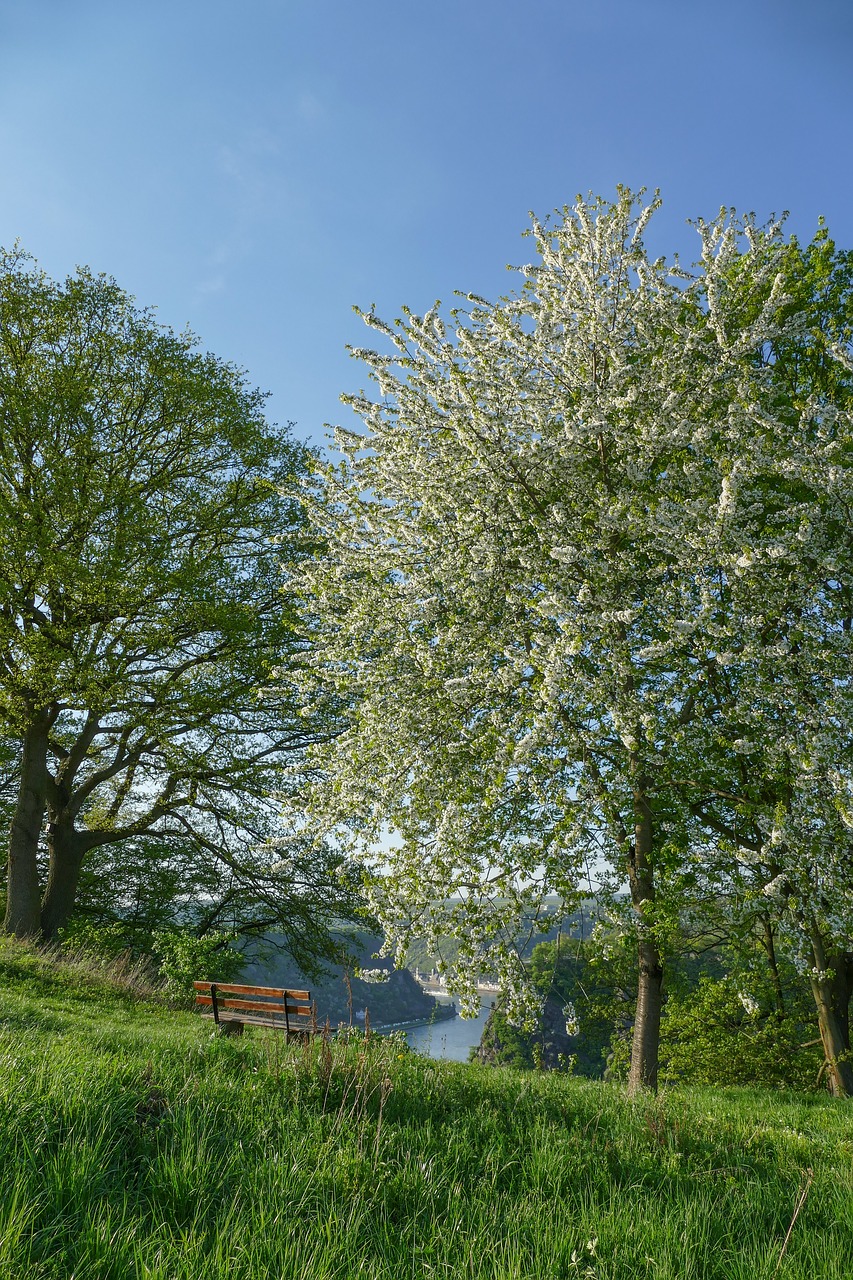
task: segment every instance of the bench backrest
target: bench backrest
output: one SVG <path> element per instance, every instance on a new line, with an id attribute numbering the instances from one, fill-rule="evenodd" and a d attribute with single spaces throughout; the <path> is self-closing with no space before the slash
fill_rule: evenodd
<path id="1" fill-rule="evenodd" d="M 309 991 L 236 984 L 230 984 L 195 981 L 193 985 L 196 992 L 196 1005 L 211 1008 L 216 1024 L 222 1021 L 239 1021 L 242 1012 L 248 1021 L 258 1020 L 258 1015 L 280 1024 L 285 1030 L 304 1028 L 308 1019 L 313 1019 L 314 1014 Z"/>

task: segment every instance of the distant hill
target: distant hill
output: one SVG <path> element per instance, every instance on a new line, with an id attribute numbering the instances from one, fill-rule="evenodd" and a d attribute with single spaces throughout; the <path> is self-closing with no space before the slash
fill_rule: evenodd
<path id="1" fill-rule="evenodd" d="M 564 915 L 559 899 L 551 898 L 545 900 L 542 911 L 537 917 L 531 916 L 526 919 L 515 940 L 519 953 L 528 959 L 534 947 L 543 941 L 555 941 L 559 935 L 565 938 L 584 939 L 589 937 L 596 919 L 596 904 L 594 900 L 583 903 L 579 909 Z M 430 953 L 426 940 L 420 938 L 409 949 L 406 956 L 406 966 L 410 971 L 427 975 L 437 968 L 440 960 L 446 965 L 454 965 L 458 954 L 458 943 L 454 938 L 441 939 L 441 956 Z M 485 981 L 493 977 L 493 973 L 484 972 L 480 975 Z"/>
<path id="2" fill-rule="evenodd" d="M 371 1025 L 377 1028 L 407 1022 L 436 1020 L 454 1016 L 455 1010 L 441 1005 L 416 982 L 409 968 L 394 970 L 390 960 L 373 959 L 382 944 L 382 938 L 362 931 L 349 936 L 353 962 L 349 970 L 342 965 L 332 966 L 322 977 L 313 979 L 301 972 L 289 956 L 274 949 L 280 940 L 273 935 L 267 938 L 259 953 L 248 962 L 243 972 L 245 978 L 259 984 L 310 990 L 317 1007 L 317 1016 L 321 1023 L 327 1020 L 333 1028 L 341 1024 L 363 1025 L 367 1015 Z M 387 981 L 368 982 L 354 976 L 355 969 L 386 972 Z"/>

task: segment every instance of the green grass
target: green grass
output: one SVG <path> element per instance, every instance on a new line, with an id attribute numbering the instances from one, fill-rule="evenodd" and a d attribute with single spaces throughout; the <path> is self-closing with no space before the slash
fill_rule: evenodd
<path id="1" fill-rule="evenodd" d="M 286 1047 L 275 1035 L 220 1041 L 195 1017 L 123 995 L 121 985 L 78 969 L 60 973 L 29 951 L 8 945 L 0 951 L 0 1277 L 7 1280 L 258 1280 L 271 1278 L 559 1278 L 772 1280 L 807 1169 L 815 1175 L 778 1272 L 778 1280 L 850 1280 L 853 1264 L 853 1109 L 820 1096 L 752 1091 L 668 1090 L 662 1096 L 630 1103 L 619 1088 L 595 1082 L 419 1059 L 387 1041 Z"/>

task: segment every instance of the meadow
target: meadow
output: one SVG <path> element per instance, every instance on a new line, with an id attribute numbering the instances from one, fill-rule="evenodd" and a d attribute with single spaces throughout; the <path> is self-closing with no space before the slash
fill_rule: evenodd
<path id="1" fill-rule="evenodd" d="M 0 943 L 0 1277 L 9 1280 L 310 1280 L 436 1278 L 571 1280 L 849 1280 L 853 1267 L 853 1111 L 822 1094 L 673 1088 L 631 1102 L 619 1086 L 556 1074 L 431 1061 L 407 1051 L 400 1038 L 353 1037 L 288 1046 L 275 1033 L 220 1040 L 194 1013 L 169 1008 L 131 982 L 78 964 L 60 967 L 20 944 Z"/>

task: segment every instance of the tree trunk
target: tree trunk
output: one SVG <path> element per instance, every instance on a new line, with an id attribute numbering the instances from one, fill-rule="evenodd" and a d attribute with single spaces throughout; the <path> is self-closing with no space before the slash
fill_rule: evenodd
<path id="1" fill-rule="evenodd" d="M 83 836 L 73 828 L 73 824 L 61 820 L 50 823 L 48 830 L 49 867 L 47 883 L 41 910 L 41 936 L 44 941 L 54 941 L 60 929 L 68 923 L 72 915 L 81 866 L 86 849 Z"/>
<path id="2" fill-rule="evenodd" d="M 839 1013 L 836 1004 L 839 994 L 835 989 L 838 972 L 834 972 L 833 978 L 827 975 L 833 960 L 839 965 L 843 964 L 844 956 L 828 957 L 822 939 L 815 929 L 812 936 L 812 948 L 814 968 L 811 978 L 811 986 L 817 1010 L 819 1027 L 824 1052 L 830 1092 L 836 1097 L 853 1097 L 853 1062 L 850 1057 L 849 1024 Z"/>
<path id="3" fill-rule="evenodd" d="M 771 923 L 767 916 L 762 916 L 763 932 L 763 943 L 769 964 L 774 992 L 774 997 L 776 1008 L 776 1019 L 781 1022 L 785 1015 L 785 1005 L 783 989 L 776 955 L 774 935 Z"/>
<path id="4" fill-rule="evenodd" d="M 48 716 L 42 713 L 33 723 L 23 737 L 20 787 L 9 835 L 7 897 L 4 931 L 21 938 L 38 936 L 40 930 L 40 890 L 38 876 L 37 853 L 46 808 L 48 729 Z"/>
<path id="5" fill-rule="evenodd" d="M 654 942 L 648 938 L 641 938 L 638 947 L 639 968 L 637 1005 L 633 1036 L 628 1088 L 631 1097 L 643 1089 L 657 1090 L 658 1080 L 660 1028 L 662 1005 L 662 984 L 663 974 L 660 954 Z"/>
<path id="6" fill-rule="evenodd" d="M 629 881 L 638 934 L 638 990 L 628 1087 L 631 1097 L 643 1089 L 657 1090 L 658 1081 L 660 1028 L 662 1006 L 662 986 L 663 972 L 660 954 L 648 917 L 655 898 L 653 872 L 650 860 L 652 849 L 652 816 L 644 786 L 640 785 L 635 793 L 635 827 L 633 848 L 629 857 Z"/>
<path id="7" fill-rule="evenodd" d="M 836 1014 L 832 1001 L 832 984 L 827 979 L 823 981 L 813 978 L 811 983 L 818 1014 L 819 1027 L 826 1061 L 830 1092 L 837 1097 L 853 1097 L 853 1064 L 850 1060 L 848 1046 L 845 1042 L 842 1025 Z"/>
<path id="8" fill-rule="evenodd" d="M 834 973 L 832 985 L 832 1001 L 835 1012 L 840 1025 L 846 1049 L 850 1051 L 850 1004 L 853 993 L 853 953 L 847 952 L 838 955 L 834 960 L 832 966 Z"/>

